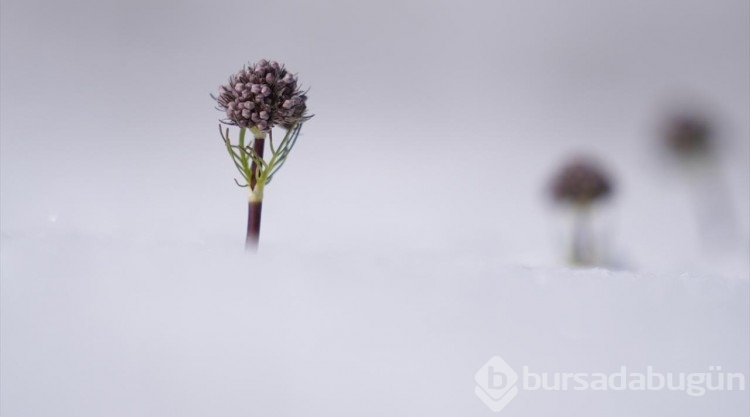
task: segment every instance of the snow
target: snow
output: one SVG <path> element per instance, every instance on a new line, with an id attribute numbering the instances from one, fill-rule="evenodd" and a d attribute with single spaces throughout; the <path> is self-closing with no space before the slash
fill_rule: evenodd
<path id="1" fill-rule="evenodd" d="M 662 372 L 705 372 L 717 364 L 727 371 L 748 374 L 749 329 L 748 280 L 696 274 L 679 275 L 515 266 L 467 251 L 432 253 L 364 252 L 342 248 L 337 252 L 292 251 L 282 246 L 266 247 L 261 257 L 246 257 L 236 245 L 217 246 L 204 243 L 146 243 L 117 238 L 66 235 L 30 238 L 4 237 L 2 256 L 3 415 L 133 416 L 276 415 L 491 415 L 474 393 L 473 375 L 491 356 L 501 356 L 519 372 L 523 365 L 540 372 L 617 372 L 620 366 L 644 370 L 649 365 Z M 715 391 L 698 398 L 679 391 L 522 391 L 502 413 L 521 416 L 554 415 L 747 415 L 748 391 Z"/>

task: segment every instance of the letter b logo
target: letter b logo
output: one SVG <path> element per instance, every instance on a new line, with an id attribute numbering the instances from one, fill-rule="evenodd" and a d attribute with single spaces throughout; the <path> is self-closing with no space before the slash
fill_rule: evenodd
<path id="1" fill-rule="evenodd" d="M 488 374 L 488 388 L 492 390 L 502 390 L 507 384 L 507 376 L 502 370 L 498 371 L 493 366 L 489 366 L 487 370 Z"/>
<path id="2" fill-rule="evenodd" d="M 517 395 L 518 389 L 515 385 L 518 379 L 518 375 L 502 358 L 495 356 L 488 361 L 475 375 L 475 380 L 477 384 L 475 388 L 475 393 L 492 411 L 499 412 Z"/>

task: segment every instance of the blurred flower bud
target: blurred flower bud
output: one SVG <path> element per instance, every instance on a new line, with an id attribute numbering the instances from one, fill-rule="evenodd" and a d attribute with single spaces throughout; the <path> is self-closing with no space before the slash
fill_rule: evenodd
<path id="1" fill-rule="evenodd" d="M 702 117 L 686 115 L 676 117 L 670 121 L 666 128 L 664 138 L 669 149 L 679 155 L 683 156 L 704 154 L 711 150 L 712 144 L 712 129 L 708 122 Z"/>
<path id="2" fill-rule="evenodd" d="M 612 190 L 612 185 L 609 176 L 596 164 L 590 160 L 582 159 L 575 159 L 564 166 L 555 177 L 552 184 L 552 195 L 556 201 L 580 204 L 586 204 L 594 201 L 603 199 L 611 194 Z"/>

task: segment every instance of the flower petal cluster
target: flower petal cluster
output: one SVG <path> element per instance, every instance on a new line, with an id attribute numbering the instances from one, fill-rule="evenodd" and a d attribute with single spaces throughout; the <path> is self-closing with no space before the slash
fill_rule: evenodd
<path id="1" fill-rule="evenodd" d="M 552 193 L 554 198 L 559 201 L 578 203 L 586 203 L 606 197 L 612 192 L 612 184 L 607 174 L 596 164 L 591 161 L 582 159 L 577 159 L 564 166 L 555 178 L 552 185 Z"/>
<path id="2" fill-rule="evenodd" d="M 686 115 L 674 118 L 667 128 L 665 137 L 668 147 L 677 154 L 684 155 L 703 154 L 710 150 L 712 135 L 711 127 L 707 121 L 698 116 L 690 116 Z"/>
<path id="3" fill-rule="evenodd" d="M 256 63 L 246 66 L 236 73 L 230 76 L 227 84 L 220 86 L 218 96 L 211 96 L 217 101 L 218 109 L 226 112 L 226 124 L 235 125 L 245 128 L 256 128 L 262 131 L 270 131 L 276 124 L 288 129 L 297 123 L 308 119 L 306 103 L 307 97 L 305 93 L 299 89 L 297 77 L 286 70 L 284 66 L 275 61 L 262 60 Z"/>

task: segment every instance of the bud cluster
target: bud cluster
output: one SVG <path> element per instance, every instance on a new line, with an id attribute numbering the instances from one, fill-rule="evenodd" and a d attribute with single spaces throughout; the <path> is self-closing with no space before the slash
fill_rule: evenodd
<path id="1" fill-rule="evenodd" d="M 667 129 L 665 137 L 668 147 L 678 154 L 685 155 L 699 154 L 707 152 L 711 146 L 711 127 L 705 120 L 700 117 L 690 116 L 682 116 L 673 119 Z"/>
<path id="2" fill-rule="evenodd" d="M 606 174 L 595 164 L 589 161 L 583 160 L 575 160 L 567 165 L 559 172 L 552 185 L 552 193 L 555 200 L 579 203 L 587 203 L 608 196 L 612 190 L 611 182 Z"/>
<path id="3" fill-rule="evenodd" d="M 218 109 L 224 111 L 226 115 L 225 123 L 246 128 L 256 128 L 262 131 L 270 131 L 276 124 L 288 129 L 298 122 L 307 120 L 306 109 L 307 94 L 299 89 L 297 77 L 288 71 L 276 61 L 261 60 L 244 68 L 230 76 L 228 83 L 219 87 L 219 93 L 218 97 L 211 96 L 217 101 Z"/>

